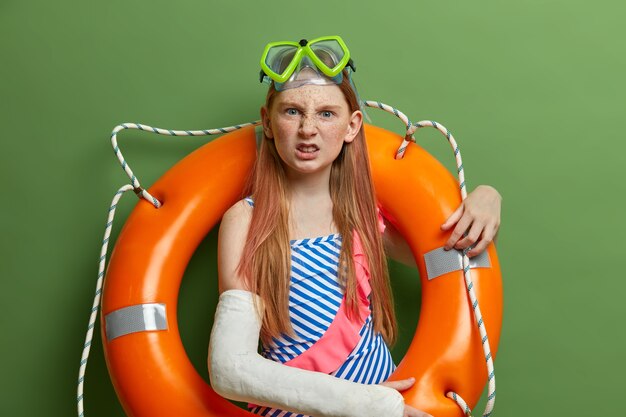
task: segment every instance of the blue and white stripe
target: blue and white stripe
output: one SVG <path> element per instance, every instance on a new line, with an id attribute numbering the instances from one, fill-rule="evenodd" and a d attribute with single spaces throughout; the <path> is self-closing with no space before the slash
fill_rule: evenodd
<path id="1" fill-rule="evenodd" d="M 295 335 L 290 336 L 284 335 L 273 339 L 269 345 L 264 347 L 264 354 L 269 358 L 282 362 L 291 360 L 308 349 L 319 340 L 329 327 L 337 313 L 341 304 L 343 296 L 337 277 L 337 268 L 341 246 L 341 238 L 339 234 L 334 234 L 326 236 L 291 241 L 291 268 L 289 306 L 290 319 Z"/>
<path id="2" fill-rule="evenodd" d="M 374 331 L 372 318 L 370 314 L 360 332 L 361 338 L 359 343 L 344 363 L 339 369 L 332 373 L 332 375 L 355 382 L 367 384 L 376 384 L 385 381 L 395 369 L 395 364 L 381 334 Z"/>
<path id="3" fill-rule="evenodd" d="M 343 293 L 338 278 L 338 269 L 341 246 L 341 236 L 336 234 L 325 236 L 291 241 L 291 268 L 289 306 L 290 319 L 295 335 L 282 335 L 263 347 L 263 355 L 272 360 L 284 363 L 296 357 L 311 347 L 327 330 L 337 314 L 343 298 Z M 332 375 L 358 383 L 375 384 L 385 381 L 395 369 L 392 357 L 380 333 L 374 331 L 371 313 L 359 333 L 362 338 L 345 361 Z M 300 414 L 264 406 L 256 406 L 250 410 L 252 413 L 270 417 L 306 417 Z M 252 206 L 252 201 L 247 199 Z"/>

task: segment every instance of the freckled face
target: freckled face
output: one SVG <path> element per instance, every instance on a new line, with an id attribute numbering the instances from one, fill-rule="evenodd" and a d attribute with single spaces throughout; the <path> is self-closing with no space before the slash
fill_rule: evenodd
<path id="1" fill-rule="evenodd" d="M 262 116 L 266 136 L 274 140 L 277 151 L 286 168 L 288 175 L 297 176 L 315 173 L 329 174 L 332 163 L 338 156 L 344 143 L 352 142 L 360 130 L 362 117 L 360 111 L 352 112 L 340 88 L 335 85 L 307 85 L 302 87 L 286 90 L 277 94 L 274 98 L 271 109 L 262 108 Z"/>

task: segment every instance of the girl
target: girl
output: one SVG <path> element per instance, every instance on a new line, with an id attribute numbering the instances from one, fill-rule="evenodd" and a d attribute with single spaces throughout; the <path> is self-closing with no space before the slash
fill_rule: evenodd
<path id="1" fill-rule="evenodd" d="M 346 46 L 339 37 L 327 37 L 308 42 L 268 44 L 262 59 L 262 77 L 271 83 L 261 115 L 264 135 L 247 195 L 224 214 L 219 233 L 219 302 L 211 338 L 209 366 L 213 390 L 233 400 L 252 401 L 251 412 L 269 416 L 387 416 L 428 417 L 426 413 L 404 404 L 399 391 L 412 387 L 413 379 L 384 383 L 395 368 L 388 348 L 395 340 L 397 332 L 385 254 L 404 263 L 416 266 L 409 247 L 378 211 L 372 184 L 359 101 L 350 74 L 355 69 Z M 446 231 L 456 224 L 445 249 L 474 247 L 467 255 L 481 253 L 495 236 L 499 225 L 500 196 L 491 186 L 479 186 L 442 226 Z M 256 353 L 259 334 L 262 342 L 262 357 Z"/>

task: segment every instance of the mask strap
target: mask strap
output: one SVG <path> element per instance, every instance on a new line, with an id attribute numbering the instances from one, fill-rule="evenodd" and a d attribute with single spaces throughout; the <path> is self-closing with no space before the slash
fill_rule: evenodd
<path id="1" fill-rule="evenodd" d="M 356 95 L 357 101 L 359 104 L 360 109 L 365 119 L 368 123 L 372 123 L 372 121 L 369 115 L 366 110 L 366 104 L 365 102 L 361 100 L 358 90 L 352 77 L 352 73 L 353 71 L 351 65 L 349 68 L 347 65 L 348 71 L 348 78 L 351 86 Z"/>

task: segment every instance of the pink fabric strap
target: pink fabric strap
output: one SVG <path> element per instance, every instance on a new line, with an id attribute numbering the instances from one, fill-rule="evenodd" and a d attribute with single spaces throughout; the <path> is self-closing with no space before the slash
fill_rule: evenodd
<path id="1" fill-rule="evenodd" d="M 285 365 L 329 374 L 338 369 L 345 361 L 357 345 L 361 337 L 359 333 L 370 313 L 370 308 L 369 296 L 371 292 L 370 280 L 370 272 L 360 236 L 354 231 L 353 236 L 353 258 L 357 282 L 358 302 L 358 317 L 348 313 L 345 294 L 333 321 L 321 338 L 312 346 L 300 355 L 291 360 L 284 363 Z M 379 209 L 377 209 L 379 231 L 384 234 L 385 226 L 384 221 Z"/>

